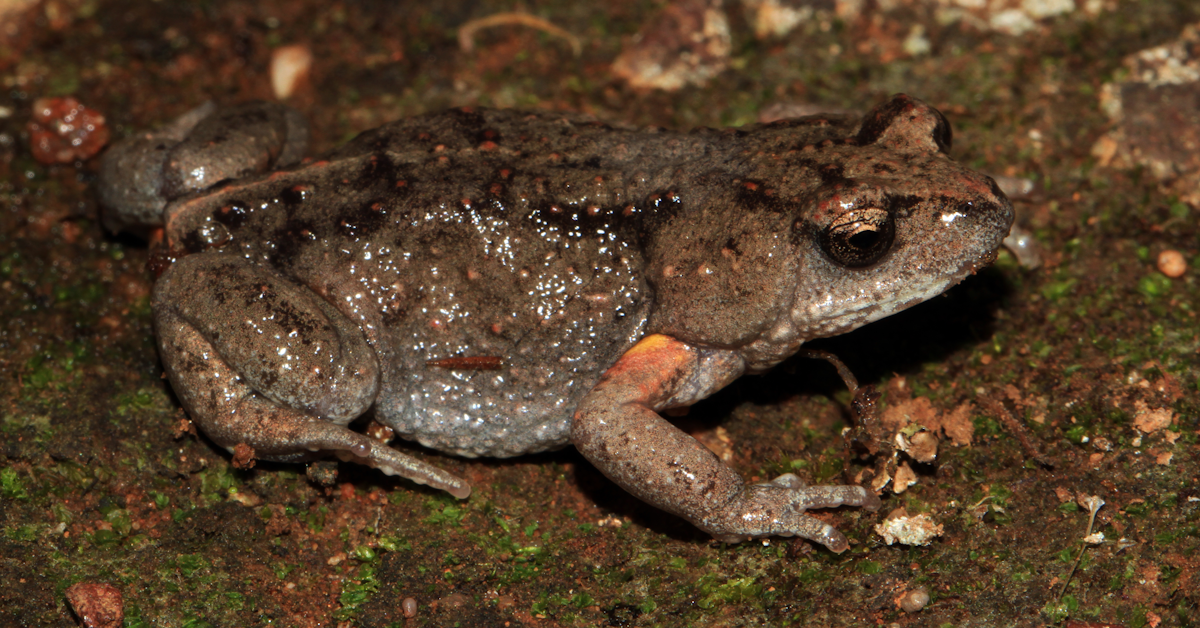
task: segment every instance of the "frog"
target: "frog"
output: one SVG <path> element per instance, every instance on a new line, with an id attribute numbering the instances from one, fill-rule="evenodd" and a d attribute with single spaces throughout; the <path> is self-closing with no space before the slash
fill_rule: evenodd
<path id="1" fill-rule="evenodd" d="M 1012 205 L 991 178 L 951 159 L 952 128 L 937 108 L 899 93 L 862 115 L 816 115 L 725 129 L 672 130 L 607 123 L 579 114 L 465 107 L 396 120 L 364 133 L 319 159 L 303 159 L 308 132 L 302 116 L 281 104 L 263 103 L 197 109 L 159 131 L 133 136 L 107 151 L 96 181 L 106 224 L 112 230 L 161 230 L 164 254 L 150 299 L 158 351 L 171 386 L 193 423 L 240 461 L 308 462 L 333 455 L 467 499 L 470 482 L 367 433 L 363 421 L 435 451 L 458 456 L 503 458 L 574 446 L 587 461 L 627 492 L 725 542 L 795 535 L 839 553 L 850 547 L 844 533 L 807 511 L 845 506 L 873 511 L 882 505 L 876 492 L 857 485 L 809 485 L 793 474 L 752 483 L 670 420 L 669 415 L 713 394 L 740 376 L 770 370 L 812 340 L 844 333 L 934 297 L 992 262 L 1013 221 Z"/>

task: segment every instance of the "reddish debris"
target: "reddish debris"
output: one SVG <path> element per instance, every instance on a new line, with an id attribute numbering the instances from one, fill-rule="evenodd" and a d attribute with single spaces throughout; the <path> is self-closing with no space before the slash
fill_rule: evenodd
<path id="1" fill-rule="evenodd" d="M 255 451 L 252 447 L 245 443 L 238 443 L 235 447 L 233 454 L 232 465 L 238 469 L 249 469 L 254 467 L 256 462 L 255 455 Z"/>
<path id="2" fill-rule="evenodd" d="M 65 591 L 65 595 L 73 610 L 87 628 L 119 628 L 123 623 L 123 600 L 120 591 L 111 585 L 103 583 L 81 583 L 72 586 Z"/>
<path id="3" fill-rule="evenodd" d="M 71 163 L 77 160 L 86 160 L 97 154 L 109 141 L 110 133 L 103 116 L 94 110 L 87 108 L 73 97 L 40 98 L 33 103 L 33 117 L 28 126 L 32 152 L 35 159 L 44 164 Z"/>
<path id="4" fill-rule="evenodd" d="M 503 365 L 503 358 L 499 356 L 458 356 L 429 360 L 425 361 L 427 366 L 444 368 L 454 370 L 499 370 Z"/>

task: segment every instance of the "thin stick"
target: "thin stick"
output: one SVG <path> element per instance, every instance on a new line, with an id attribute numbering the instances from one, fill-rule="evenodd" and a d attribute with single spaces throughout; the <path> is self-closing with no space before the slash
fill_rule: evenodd
<path id="1" fill-rule="evenodd" d="M 496 14 L 467 22 L 458 28 L 458 38 L 461 51 L 470 52 L 474 50 L 474 38 L 476 31 L 486 28 L 505 25 L 521 25 L 531 27 L 563 39 L 569 44 L 575 57 L 582 56 L 582 43 L 578 37 L 544 19 L 526 13 L 514 12 Z"/>
<path id="2" fill-rule="evenodd" d="M 1077 557 L 1055 601 L 1060 601 L 1080 563 L 1083 555 L 1089 543 L 1087 539 L 1092 536 L 1092 530 L 1098 510 L 1105 504 L 1104 500 L 1097 496 L 1088 496 L 1083 498 L 1082 502 L 1089 508 L 1090 514 L 1089 521 L 1083 544 Z"/>

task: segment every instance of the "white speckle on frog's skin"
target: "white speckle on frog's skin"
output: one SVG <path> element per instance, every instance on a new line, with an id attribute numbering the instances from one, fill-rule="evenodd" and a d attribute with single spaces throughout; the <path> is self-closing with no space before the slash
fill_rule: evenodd
<path id="1" fill-rule="evenodd" d="M 266 460 L 299 463 L 332 454 L 465 497 L 472 491 L 464 480 L 346 427 L 366 411 L 398 436 L 453 455 L 505 457 L 575 445 L 597 468 L 631 493 L 725 540 L 796 534 L 843 552 L 850 544 L 835 528 L 803 513 L 810 508 L 880 506 L 876 495 L 858 486 L 805 486 L 792 476 L 752 485 L 659 415 L 662 410 L 691 405 L 741 375 L 771 368 L 814 338 L 841 333 L 928 299 L 991 261 L 1012 220 L 1012 208 L 991 179 L 949 160 L 950 128 L 940 112 L 900 94 L 859 120 L 842 115 L 797 118 L 730 131 L 648 131 L 612 126 L 573 115 L 464 108 L 397 121 L 365 133 L 323 159 L 298 165 L 308 133 L 298 113 L 263 103 L 191 113 L 169 129 L 116 145 L 107 152 L 98 182 L 107 226 L 144 229 L 162 218 L 167 246 L 178 259 L 159 276 L 152 299 L 159 351 L 175 392 L 195 423 L 217 444 Z M 254 166 L 276 172 L 238 179 Z"/>
<path id="2" fill-rule="evenodd" d="M 943 213 L 940 220 L 945 224 L 949 225 L 957 219 L 965 216 L 966 215 L 959 212 Z"/>

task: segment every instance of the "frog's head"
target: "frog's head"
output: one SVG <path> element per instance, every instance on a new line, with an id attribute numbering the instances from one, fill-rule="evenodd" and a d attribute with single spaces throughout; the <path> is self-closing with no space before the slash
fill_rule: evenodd
<path id="1" fill-rule="evenodd" d="M 803 341 L 845 332 L 928 299 L 991 262 L 1013 220 L 1012 206 L 992 180 L 949 159 L 950 127 L 939 111 L 902 94 L 883 104 L 857 122 L 845 116 L 813 116 L 754 127 L 729 135 L 734 148 L 692 169 L 699 172 L 678 195 L 679 210 L 664 219 L 649 241 L 649 280 L 655 289 L 656 309 L 650 328 L 696 344 L 740 349 L 755 369 L 769 367 L 793 352 Z"/>
<path id="2" fill-rule="evenodd" d="M 799 257 L 796 289 L 790 311 L 791 326 L 803 338 L 825 337 L 848 331 L 931 298 L 992 262 L 1014 219 L 1011 204 L 991 178 L 952 161 L 947 155 L 952 132 L 940 112 L 912 98 L 900 94 L 867 114 L 852 137 L 818 146 L 808 158 L 821 180 L 805 197 L 792 231 Z"/>

